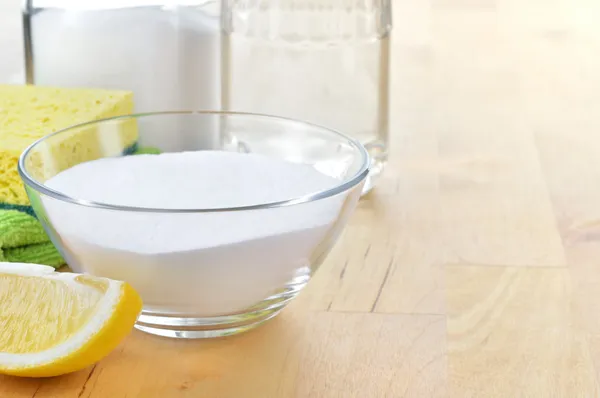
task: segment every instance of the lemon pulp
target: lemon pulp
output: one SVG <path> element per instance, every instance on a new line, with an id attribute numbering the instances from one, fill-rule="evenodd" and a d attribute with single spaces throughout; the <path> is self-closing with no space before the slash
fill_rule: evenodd
<path id="1" fill-rule="evenodd" d="M 55 376 L 75 371 L 91 365 L 110 353 L 131 330 L 142 308 L 141 297 L 127 283 L 93 276 L 54 272 L 52 267 L 30 264 L 0 263 L 0 373 L 22 376 L 37 377 Z"/>
<path id="2" fill-rule="evenodd" d="M 60 281 L 6 274 L 0 274 L 0 302 L 2 306 L 0 314 L 0 352 L 15 353 L 29 353 L 42 351 L 64 342 L 68 339 L 90 320 L 103 293 L 95 289 L 73 289 Z"/>

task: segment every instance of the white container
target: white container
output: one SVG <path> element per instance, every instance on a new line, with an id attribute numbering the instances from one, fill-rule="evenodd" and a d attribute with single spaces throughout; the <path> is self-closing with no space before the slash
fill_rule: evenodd
<path id="1" fill-rule="evenodd" d="M 26 77 L 28 83 L 47 86 L 84 87 L 131 90 L 134 94 L 136 112 L 183 110 L 220 109 L 221 85 L 220 70 L 220 2 L 212 0 L 158 2 L 129 0 L 115 1 L 28 0 L 24 8 L 23 20 L 25 45 Z M 190 140 L 185 146 L 197 149 L 213 148 L 218 135 L 215 124 L 204 128 L 215 133 L 195 137 L 184 134 L 165 135 L 162 127 L 154 124 L 155 134 L 150 135 L 151 141 L 166 150 L 182 146 L 177 142 L 159 142 L 176 138 Z M 183 125 L 179 129 L 187 130 L 187 126 Z"/>

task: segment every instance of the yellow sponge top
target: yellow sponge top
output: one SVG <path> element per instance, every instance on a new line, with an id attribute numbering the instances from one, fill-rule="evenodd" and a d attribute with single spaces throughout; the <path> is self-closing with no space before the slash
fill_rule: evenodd
<path id="1" fill-rule="evenodd" d="M 20 154 L 34 141 L 46 135 L 73 125 L 103 118 L 129 114 L 133 112 L 133 96 L 131 92 L 94 89 L 69 89 L 33 86 L 0 85 L 0 204 L 28 205 L 29 202 L 17 171 L 17 164 Z M 60 170 L 83 161 L 101 157 L 102 140 L 98 133 L 83 130 L 53 141 L 50 150 L 52 158 L 60 164 Z M 120 136 L 123 145 L 133 145 L 137 138 L 137 131 L 130 129 Z"/>

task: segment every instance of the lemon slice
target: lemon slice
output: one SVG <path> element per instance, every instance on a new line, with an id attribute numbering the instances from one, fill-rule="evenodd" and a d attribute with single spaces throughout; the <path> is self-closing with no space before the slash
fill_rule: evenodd
<path id="1" fill-rule="evenodd" d="M 59 375 L 79 370 L 93 364 L 108 354 L 131 330 L 142 308 L 142 301 L 136 291 L 126 283 L 88 275 L 54 272 L 54 268 L 35 264 L 0 263 L 0 373 L 28 377 L 45 377 Z"/>

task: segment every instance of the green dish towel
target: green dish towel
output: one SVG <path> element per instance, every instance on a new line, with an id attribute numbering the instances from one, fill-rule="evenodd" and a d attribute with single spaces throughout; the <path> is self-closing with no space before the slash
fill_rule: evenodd
<path id="1" fill-rule="evenodd" d="M 49 239 L 38 220 L 27 213 L 16 210 L 0 210 L 0 261 L 14 262 L 35 263 L 47 265 L 57 268 L 65 264 L 65 261 Z"/>
<path id="2" fill-rule="evenodd" d="M 33 210 L 30 206 L 22 206 L 0 203 L 0 262 L 11 262 L 34 263 L 48 265 L 57 268 L 65 264 L 65 261 L 48 237 L 39 221 L 35 217 Z M 138 147 L 136 146 L 132 148 L 131 154 L 157 154 L 161 152 L 158 149 L 150 147 Z"/>

